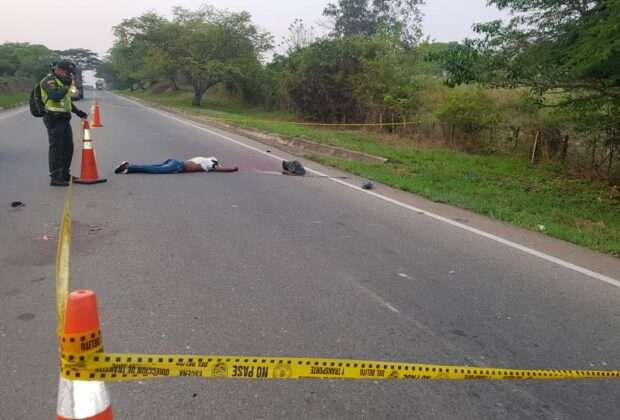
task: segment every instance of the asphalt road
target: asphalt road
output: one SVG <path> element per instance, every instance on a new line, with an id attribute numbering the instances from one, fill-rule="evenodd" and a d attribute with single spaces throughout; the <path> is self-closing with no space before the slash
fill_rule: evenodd
<path id="1" fill-rule="evenodd" d="M 217 130 L 204 131 L 104 92 L 99 96 L 105 127 L 93 132 L 100 173 L 109 178 L 108 184 L 74 187 L 72 287 L 97 290 L 106 351 L 133 352 L 338 357 L 522 368 L 620 368 L 620 288 L 323 178 L 292 178 L 264 173 L 280 169 L 277 160 L 222 138 Z M 475 383 L 298 381 L 234 382 L 190 378 L 110 385 L 117 419 L 509 419 L 620 419 L 620 384 L 617 380 L 573 382 Z M 0 419 L 50 419 L 55 412 L 58 375 L 55 335 L 54 264 L 57 230 L 66 190 L 48 187 L 46 139 L 43 124 L 25 112 L 0 113 Z M 212 155 L 243 169 L 238 174 L 114 175 L 111 171 L 119 161 L 147 162 Z M 75 121 L 76 150 L 74 172 L 79 169 L 81 134 Z M 612 271 L 618 269 L 618 260 L 597 256 Z M 264 151 L 262 146 L 234 135 L 226 136 Z M 27 207 L 10 209 L 11 201 L 22 200 Z M 578 250 L 572 262 L 579 263 Z"/>

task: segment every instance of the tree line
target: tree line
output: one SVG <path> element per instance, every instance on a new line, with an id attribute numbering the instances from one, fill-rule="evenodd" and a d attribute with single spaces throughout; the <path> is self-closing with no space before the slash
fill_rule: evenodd
<path id="1" fill-rule="evenodd" d="M 114 28 L 115 42 L 108 57 L 98 67 L 98 73 L 113 87 L 124 89 L 144 89 L 156 83 L 165 83 L 172 90 L 189 86 L 193 92 L 193 104 L 200 107 L 205 93 L 217 85 L 244 101 L 272 109 L 286 109 L 309 121 L 340 123 L 404 123 L 404 128 L 385 128 L 412 138 L 440 138 L 454 147 L 470 150 L 519 154 L 535 162 L 542 160 L 567 161 L 612 179 L 618 176 L 615 166 L 620 145 L 620 0 L 565 1 L 559 0 L 489 0 L 489 4 L 512 13 L 509 21 L 482 22 L 475 25 L 476 37 L 457 43 L 437 43 L 422 36 L 421 0 L 337 0 L 322 11 L 331 28 L 327 35 L 317 37 L 315 29 L 299 19 L 292 23 L 283 47 L 267 61 L 265 54 L 274 48 L 274 37 L 258 28 L 246 12 L 234 13 L 205 6 L 197 10 L 175 8 L 170 18 L 151 13 L 125 20 Z"/>
<path id="2" fill-rule="evenodd" d="M 69 59 L 76 63 L 83 70 L 94 70 L 101 62 L 96 53 L 86 49 L 52 50 L 42 45 L 23 43 L 5 43 L 0 45 L 0 92 L 23 91 L 31 88 L 34 83 L 42 79 L 50 70 L 51 64 L 62 59 Z"/>

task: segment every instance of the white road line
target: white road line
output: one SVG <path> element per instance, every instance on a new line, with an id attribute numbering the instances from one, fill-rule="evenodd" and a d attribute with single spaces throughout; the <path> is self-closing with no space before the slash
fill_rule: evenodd
<path id="1" fill-rule="evenodd" d="M 388 302 L 375 292 L 362 285 L 358 283 L 358 284 L 355 285 L 360 288 L 363 292 L 373 299 L 380 303 L 383 307 L 384 306 L 394 313 L 400 314 L 400 311 Z"/>
<path id="2" fill-rule="evenodd" d="M 569 262 L 503 238 L 436 214 L 427 211 L 372 191 L 367 190 L 339 179 L 331 177 L 319 171 L 310 168 L 306 168 L 308 172 L 325 177 L 331 181 L 364 194 L 367 194 L 384 201 L 397 206 L 429 217 L 436 220 L 485 238 L 562 267 L 611 285 L 620 288 L 620 280 L 615 279 Z M 268 153 L 257 148 L 217 132 L 191 121 L 179 118 L 169 113 L 149 107 L 124 97 L 114 95 L 117 97 L 153 112 L 173 120 L 219 137 L 223 139 L 279 161 L 287 160 L 272 153 Z"/>

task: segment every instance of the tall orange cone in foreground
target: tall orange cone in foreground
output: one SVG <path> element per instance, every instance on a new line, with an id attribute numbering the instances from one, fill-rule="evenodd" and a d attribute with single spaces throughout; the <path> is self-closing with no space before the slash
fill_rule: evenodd
<path id="1" fill-rule="evenodd" d="M 93 291 L 79 290 L 70 294 L 67 301 L 65 321 L 60 339 L 62 357 L 71 361 L 86 355 L 103 351 L 100 329 L 96 296 Z M 102 382 L 91 382 L 65 379 L 61 375 L 59 386 L 57 410 L 57 420 L 72 420 L 76 419 L 91 420 L 113 420 L 110 398 L 106 384 Z"/>
<path id="2" fill-rule="evenodd" d="M 107 182 L 107 179 L 100 179 L 98 175 L 96 160 L 91 134 L 90 127 L 88 121 L 84 120 L 83 122 L 84 134 L 80 177 L 74 180 L 75 183 L 82 184 L 95 184 Z"/>
<path id="3" fill-rule="evenodd" d="M 93 114 L 92 128 L 98 128 L 103 127 L 103 125 L 101 121 L 100 108 L 98 101 L 95 101 L 95 103 L 92 107 L 92 116 Z"/>

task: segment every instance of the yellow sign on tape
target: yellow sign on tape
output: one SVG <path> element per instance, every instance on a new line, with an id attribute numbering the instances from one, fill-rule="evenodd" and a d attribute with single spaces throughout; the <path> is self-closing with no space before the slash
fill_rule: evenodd
<path id="1" fill-rule="evenodd" d="M 62 357 L 64 358 L 64 355 L 83 355 L 86 353 L 94 353 L 103 351 L 101 333 L 99 330 L 94 330 L 83 334 L 62 334 L 59 338 L 59 345 Z"/>
<path id="2" fill-rule="evenodd" d="M 56 269 L 56 289 L 59 329 L 60 367 L 62 376 L 70 380 L 78 380 L 112 382 L 174 377 L 198 377 L 210 379 L 251 379 L 274 380 L 316 379 L 379 380 L 565 380 L 592 379 L 620 379 L 620 371 L 507 369 L 501 368 L 440 365 L 343 359 L 230 356 L 212 355 L 197 356 L 187 355 L 123 354 L 104 353 L 100 331 L 91 331 L 78 335 L 62 334 L 69 286 L 69 271 L 71 236 L 71 217 L 70 212 L 72 192 L 70 188 L 66 199 L 60 231 Z"/>

